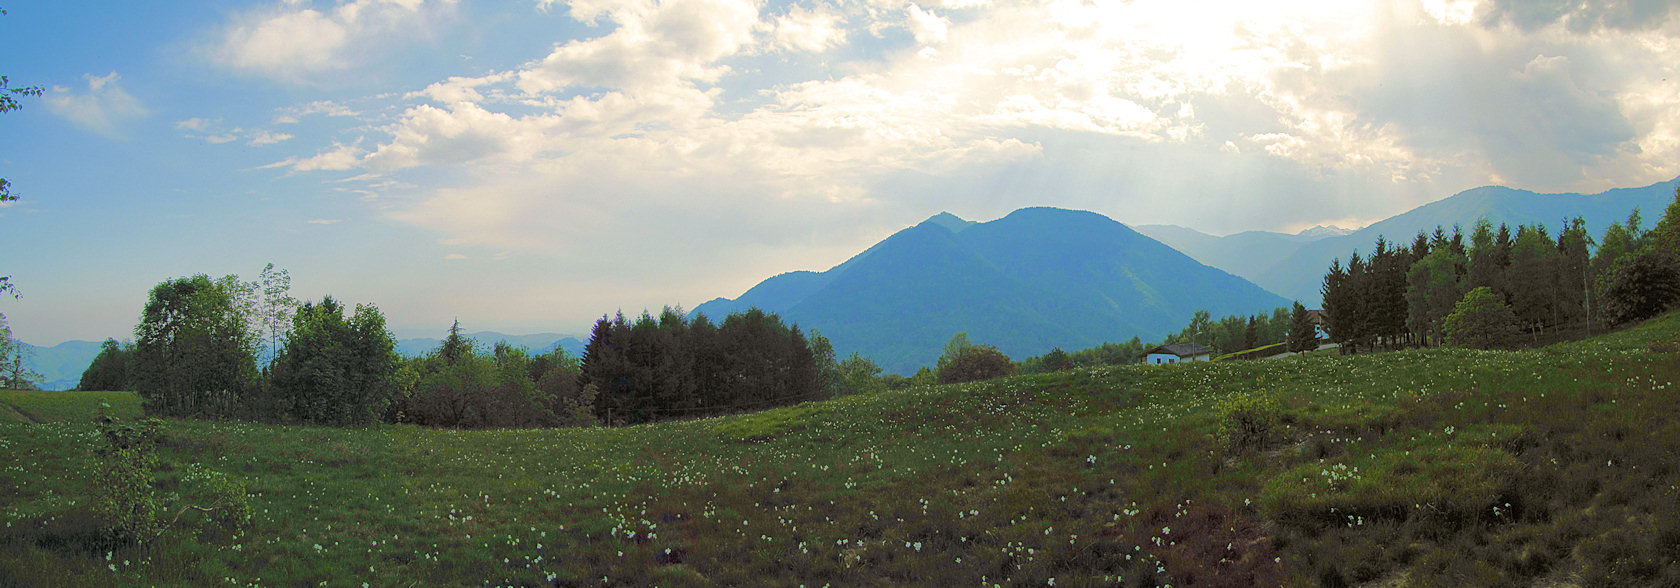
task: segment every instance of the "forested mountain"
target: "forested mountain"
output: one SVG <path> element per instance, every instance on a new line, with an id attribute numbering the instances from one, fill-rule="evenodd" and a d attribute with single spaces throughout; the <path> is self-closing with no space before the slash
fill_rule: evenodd
<path id="1" fill-rule="evenodd" d="M 692 313 L 718 317 L 753 305 L 829 337 L 841 356 L 857 350 L 890 372 L 903 374 L 933 363 L 952 334 L 966 331 L 974 342 L 994 345 L 1015 359 L 1045 353 L 1055 347 L 1077 349 L 1139 337 L 1155 341 L 1184 325 L 1199 308 L 1216 316 L 1270 311 L 1288 302 L 1228 272 L 1212 268 L 1108 218 L 1094 213 L 1047 208 L 1026 208 L 989 223 L 972 223 L 945 212 L 898 233 L 826 272 L 794 272 L 770 278 L 734 300 L 719 299 L 700 305 Z"/>
<path id="2" fill-rule="evenodd" d="M 1608 224 L 1625 220 L 1632 209 L 1638 206 L 1651 224 L 1668 204 L 1680 179 L 1643 187 L 1615 189 L 1591 195 L 1573 193 L 1547 194 L 1496 186 L 1475 188 L 1416 208 L 1348 234 L 1315 239 L 1307 238 L 1313 234 L 1324 235 L 1310 229 L 1298 235 L 1252 231 L 1217 238 L 1177 226 L 1158 225 L 1138 227 L 1139 231 L 1180 250 L 1202 262 L 1246 278 L 1271 291 L 1316 308 L 1321 302 L 1320 287 L 1332 259 L 1345 259 L 1356 249 L 1365 255 L 1380 235 L 1392 243 L 1410 243 L 1419 231 L 1431 232 L 1438 225 L 1449 230 L 1457 223 L 1467 235 L 1479 218 L 1486 218 L 1495 225 L 1544 225 L 1556 233 L 1566 218 L 1582 217 L 1589 235 L 1601 235 Z"/>

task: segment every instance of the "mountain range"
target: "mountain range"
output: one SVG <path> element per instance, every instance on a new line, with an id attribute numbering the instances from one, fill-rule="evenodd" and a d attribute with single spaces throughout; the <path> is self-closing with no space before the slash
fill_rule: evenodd
<path id="1" fill-rule="evenodd" d="M 1645 228 L 1653 226 L 1673 199 L 1679 178 L 1643 187 L 1614 189 L 1594 194 L 1564 193 L 1541 193 L 1496 186 L 1474 188 L 1422 206 L 1346 234 L 1334 235 L 1320 231 L 1315 239 L 1303 232 L 1300 236 L 1254 231 L 1217 237 L 1170 225 L 1138 226 L 1139 230 L 1205 263 L 1243 277 L 1269 290 L 1313 308 L 1320 306 L 1322 279 L 1333 259 L 1346 261 L 1352 251 L 1370 252 L 1379 235 L 1399 245 L 1409 245 L 1419 231 L 1432 232 L 1437 225 L 1450 230 L 1458 224 L 1467 238 L 1478 219 L 1485 218 L 1496 226 L 1502 223 L 1512 226 L 1544 224 L 1554 237 L 1567 218 L 1582 217 L 1591 236 L 1598 239 L 1609 224 L 1624 221 L 1635 207 L 1641 209 Z"/>
<path id="2" fill-rule="evenodd" d="M 1185 326 L 1197 309 L 1208 309 L 1214 316 L 1268 312 L 1289 302 L 1237 276 L 1205 264 L 1097 213 L 1049 208 L 1025 208 L 992 222 L 974 223 L 944 212 L 895 234 L 825 272 L 798 271 L 771 277 L 734 300 L 719 298 L 696 307 L 692 313 L 717 318 L 755 306 L 830 338 L 840 356 L 856 350 L 890 373 L 904 374 L 935 362 L 943 344 L 958 332 L 966 332 L 974 343 L 995 345 L 1007 355 L 1018 359 L 1047 352 L 1056 347 L 1072 350 L 1138 337 L 1154 341 Z"/>
<path id="3" fill-rule="evenodd" d="M 842 356 L 856 350 L 894 374 L 933 364 L 942 345 L 956 332 L 967 332 L 976 343 L 994 345 L 1017 360 L 1058 346 L 1069 351 L 1137 336 L 1153 342 L 1183 327 L 1197 308 L 1217 316 L 1267 311 L 1295 300 L 1317 308 L 1322 277 L 1331 262 L 1355 251 L 1368 252 L 1379 235 L 1404 246 L 1419 232 L 1460 225 L 1467 235 L 1480 217 L 1496 224 L 1544 224 L 1554 233 L 1565 219 L 1581 216 L 1594 238 L 1639 207 L 1649 229 L 1673 198 L 1680 179 L 1592 194 L 1546 194 L 1495 186 L 1470 189 L 1356 230 L 1320 226 L 1292 234 L 1256 230 L 1218 237 L 1175 225 L 1128 226 L 1094 213 L 1046 208 L 1026 208 L 994 221 L 979 224 L 944 212 L 901 231 L 825 272 L 797 271 L 770 277 L 735 299 L 718 298 L 693 309 L 716 319 L 754 305 L 829 336 Z M 46 348 L 24 343 L 26 365 L 41 375 L 43 389 L 72 389 L 99 349 L 99 342 L 69 341 Z M 542 353 L 557 345 L 580 357 L 585 343 L 578 337 L 552 333 L 513 335 L 486 331 L 468 334 L 486 348 L 501 340 Z M 408 338 L 397 341 L 398 353 L 415 357 L 438 347 L 441 338 Z"/>

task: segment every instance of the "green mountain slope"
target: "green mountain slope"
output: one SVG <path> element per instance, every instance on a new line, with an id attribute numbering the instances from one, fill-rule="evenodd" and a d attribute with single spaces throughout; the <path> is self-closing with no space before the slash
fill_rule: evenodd
<path id="1" fill-rule="evenodd" d="M 1041 354 L 1055 347 L 1077 349 L 1139 337 L 1156 340 L 1182 327 L 1199 308 L 1220 315 L 1269 311 L 1288 302 L 1228 273 L 1206 266 L 1115 221 L 1090 212 L 1029 207 L 988 223 L 972 223 L 944 213 L 889 237 L 845 263 L 822 273 L 796 272 L 770 278 L 735 300 L 717 299 L 693 310 L 715 317 L 755 305 L 828 336 L 842 355 L 858 350 L 892 373 L 906 374 L 935 361 L 942 345 L 956 332 L 967 332 L 975 342 L 994 345 L 1013 358 Z"/>
<path id="2" fill-rule="evenodd" d="M 169 420 L 159 476 L 187 501 L 201 496 L 186 464 L 198 463 L 247 484 L 254 518 L 248 527 L 230 533 L 189 511 L 174 532 L 144 546 L 97 544 L 100 521 L 87 514 L 94 396 L 85 400 L 82 420 L 40 424 L 0 421 L 1 496 L 0 585 L 153 585 L 263 584 L 592 585 L 1224 585 L 1251 586 L 1672 585 L 1680 581 L 1680 487 L 1680 312 L 1625 332 L 1531 351 L 1483 352 L 1447 349 L 1168 366 L 1119 366 L 850 397 L 747 415 L 614 429 L 445 431 L 404 426 L 351 430 Z M 70 415 L 71 395 L 0 394 L 0 401 L 30 414 Z M 1264 425 L 1245 438 L 1221 433 L 1233 414 Z"/>

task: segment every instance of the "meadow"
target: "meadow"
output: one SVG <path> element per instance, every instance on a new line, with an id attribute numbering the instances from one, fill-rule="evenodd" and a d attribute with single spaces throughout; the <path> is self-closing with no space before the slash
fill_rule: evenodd
<path id="1" fill-rule="evenodd" d="M 167 420 L 157 487 L 182 502 L 194 501 L 191 471 L 207 467 L 246 484 L 253 516 L 246 526 L 227 530 L 190 511 L 161 539 L 138 545 L 107 542 L 89 508 L 98 413 L 137 418 L 138 402 L 123 393 L 0 393 L 0 585 L 516 585 L 799 585 L 1194 586 L 1680 585 L 1680 314 L 1672 313 L 1619 333 L 1525 351 L 1418 350 L 1348 357 L 1318 354 L 1275 360 L 1096 368 L 846 397 L 747 415 L 620 428 L 460 431 L 398 426 L 346 429 Z"/>

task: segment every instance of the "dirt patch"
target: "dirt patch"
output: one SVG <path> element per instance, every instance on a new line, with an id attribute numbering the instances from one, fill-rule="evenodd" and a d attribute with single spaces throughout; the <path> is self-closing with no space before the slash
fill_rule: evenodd
<path id="1" fill-rule="evenodd" d="M 1162 562 L 1177 586 L 1236 587 L 1288 586 L 1291 579 L 1271 538 L 1257 523 L 1224 506 L 1188 499 L 1182 501 L 1155 505 L 1131 517 L 1128 522 L 1111 526 L 1099 534 L 1139 545 Z"/>

